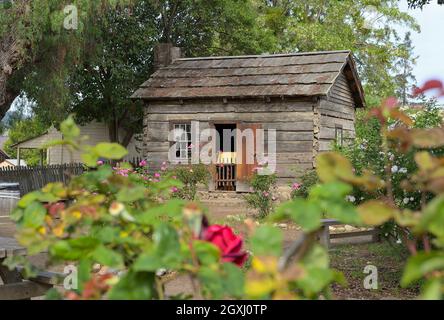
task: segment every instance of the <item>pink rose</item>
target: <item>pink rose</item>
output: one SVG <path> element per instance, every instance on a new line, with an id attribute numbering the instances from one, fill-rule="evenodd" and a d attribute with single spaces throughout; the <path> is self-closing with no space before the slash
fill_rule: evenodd
<path id="1" fill-rule="evenodd" d="M 293 191 L 294 190 L 299 190 L 301 186 L 299 183 L 293 183 L 291 187 Z"/>

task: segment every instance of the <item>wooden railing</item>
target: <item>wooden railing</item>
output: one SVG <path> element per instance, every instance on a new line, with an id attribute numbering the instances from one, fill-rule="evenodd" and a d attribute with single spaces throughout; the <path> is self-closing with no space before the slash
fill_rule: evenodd
<path id="1" fill-rule="evenodd" d="M 216 167 L 216 178 L 215 182 L 216 190 L 227 191 L 235 191 L 236 189 L 236 165 L 234 164 L 217 164 Z"/>

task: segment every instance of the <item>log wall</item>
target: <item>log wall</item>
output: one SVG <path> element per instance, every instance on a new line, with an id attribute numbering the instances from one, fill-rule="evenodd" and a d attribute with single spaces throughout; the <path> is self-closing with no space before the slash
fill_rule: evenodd
<path id="1" fill-rule="evenodd" d="M 347 143 L 355 137 L 355 130 L 354 126 L 355 122 L 355 104 L 350 87 L 344 75 L 345 74 L 340 74 L 331 89 L 328 96 L 319 100 L 320 120 L 319 145 L 319 151 L 327 151 L 331 149 L 336 137 L 335 135 L 336 127 L 341 127 L 343 131 L 344 143 Z"/>
<path id="2" fill-rule="evenodd" d="M 308 168 L 312 168 L 313 158 L 313 109 L 316 102 L 313 98 L 306 99 L 274 99 L 270 101 L 262 100 L 229 100 L 225 104 L 222 99 L 211 101 L 159 102 L 151 103 L 145 108 L 144 127 L 144 154 L 149 162 L 157 164 L 168 160 L 168 150 L 171 144 L 168 140 L 170 123 L 199 121 L 200 130 L 208 128 L 214 123 L 222 122 L 233 123 L 239 122 L 260 124 L 263 129 L 275 129 L 277 142 L 276 150 L 277 168 L 277 174 L 279 178 L 289 178 L 297 176 L 305 172 Z M 201 141 L 208 141 L 205 137 L 201 137 Z M 267 132 L 265 132 L 265 139 L 267 142 Z"/>

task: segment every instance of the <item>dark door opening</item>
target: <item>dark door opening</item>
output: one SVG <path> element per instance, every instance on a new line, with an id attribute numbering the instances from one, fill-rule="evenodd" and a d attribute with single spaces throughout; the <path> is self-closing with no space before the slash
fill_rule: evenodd
<path id="1" fill-rule="evenodd" d="M 215 182 L 216 190 L 227 191 L 236 191 L 236 131 L 235 133 L 236 124 L 216 124 L 215 126 L 218 136 L 216 147 L 218 151 L 217 154 L 216 173 Z"/>

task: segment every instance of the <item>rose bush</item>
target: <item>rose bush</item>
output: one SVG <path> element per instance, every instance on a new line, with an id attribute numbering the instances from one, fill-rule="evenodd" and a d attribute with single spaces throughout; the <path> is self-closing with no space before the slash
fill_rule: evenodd
<path id="1" fill-rule="evenodd" d="M 25 195 L 19 202 L 12 216 L 17 223 L 17 240 L 27 248 L 30 255 L 44 251 L 48 252 L 50 263 L 74 263 L 78 269 L 78 288 L 67 292 L 64 297 L 74 299 L 153 299 L 184 298 L 186 293 L 173 297 L 166 296 L 164 288 L 166 279 L 157 272 L 165 269 L 189 276 L 195 285 L 194 296 L 217 299 L 225 298 L 270 299 L 314 299 L 331 297 L 330 285 L 335 282 L 344 284 L 344 276 L 329 267 L 328 252 L 316 242 L 325 212 L 344 223 L 360 226 L 379 226 L 388 222 L 396 223 L 404 242 L 412 255 L 407 263 L 401 284 L 407 286 L 422 279 L 425 283 L 422 293 L 423 298 L 442 298 L 444 290 L 444 234 L 443 230 L 444 186 L 444 159 L 435 151 L 444 146 L 444 128 L 421 129 L 412 127 L 412 120 L 391 100 L 371 112 L 381 125 L 381 144 L 384 155 L 383 173 L 367 170 L 357 171 L 346 157 L 335 152 L 323 153 L 317 157 L 317 175 L 320 181 L 308 190 L 306 198 L 299 197 L 278 207 L 258 228 L 254 222 L 246 221 L 249 232 L 248 246 L 252 253 L 251 264 L 244 270 L 238 267 L 247 258 L 241 237 L 228 228 L 220 225 L 209 225 L 200 205 L 171 198 L 172 188 L 183 188 L 182 182 L 158 171 L 150 176 L 128 167 L 114 169 L 109 165 L 96 165 L 99 158 L 118 160 L 125 156 L 126 150 L 119 145 L 103 143 L 93 146 L 82 146 L 80 132 L 71 118 L 60 125 L 65 140 L 55 142 L 83 151 L 83 161 L 93 169 L 71 180 L 70 184 L 52 183 L 37 191 Z M 417 168 L 400 182 L 406 191 L 418 194 L 421 207 L 412 209 L 400 206 L 395 197 L 393 179 L 395 160 L 387 154 L 391 149 L 402 155 L 411 152 Z M 302 228 L 303 234 L 284 252 L 282 230 L 266 223 L 291 219 Z M 257 178 L 253 195 L 270 199 L 273 177 Z M 6 262 L 11 269 L 21 264 L 29 277 L 35 275 L 36 268 L 23 257 L 9 257 Z M 374 195 L 374 199 L 365 200 L 357 206 L 346 199 L 355 189 Z M 63 298 L 53 290 L 49 296 Z M 396 120 L 397 126 L 390 126 L 391 120 Z"/>
<path id="2" fill-rule="evenodd" d="M 25 195 L 19 202 L 12 215 L 17 224 L 17 240 L 28 249 L 30 255 L 48 251 L 49 265 L 74 264 L 78 271 L 78 287 L 61 293 L 55 288 L 48 293 L 48 298 L 83 299 L 153 299 L 186 298 L 190 291 L 173 297 L 167 296 L 164 287 L 169 278 L 161 276 L 163 270 L 188 276 L 194 284 L 193 296 L 208 298 L 318 298 L 320 294 L 327 295 L 330 283 L 340 279 L 329 269 L 326 251 L 311 241 L 297 254 L 298 258 L 291 261 L 284 257 L 282 265 L 277 265 L 278 257 L 283 254 L 283 235 L 280 229 L 265 225 L 256 228 L 256 224 L 248 222 L 251 265 L 244 264 L 247 256 L 242 237 L 237 235 L 229 227 L 209 224 L 201 206 L 195 203 L 172 198 L 173 191 L 183 188 L 182 182 L 171 175 L 171 171 L 164 168 L 156 172 L 150 172 L 147 163 L 136 169 L 125 163 L 112 167 L 108 160 L 118 160 L 126 155 L 126 150 L 117 144 L 102 143 L 95 146 L 83 146 L 80 131 L 71 118 L 60 125 L 64 139 L 53 144 L 63 144 L 72 149 L 81 150 L 83 160 L 89 168 L 84 174 L 72 178 L 68 184 L 50 183 L 40 190 Z M 34 277 L 38 269 L 24 257 L 9 257 L 5 263 L 11 268 L 22 266 L 26 277 Z M 325 273 L 321 281 L 316 280 L 320 273 Z M 312 288 L 313 281 L 318 283 Z"/>
<path id="3" fill-rule="evenodd" d="M 277 179 L 276 174 L 258 174 L 258 168 L 255 168 L 251 179 L 250 180 L 251 188 L 250 193 L 244 196 L 248 206 L 252 208 L 257 210 L 260 218 L 265 218 L 272 212 L 275 205 L 274 204 L 277 198 L 273 193 L 275 188 Z M 265 172 L 268 169 L 264 168 Z"/>

